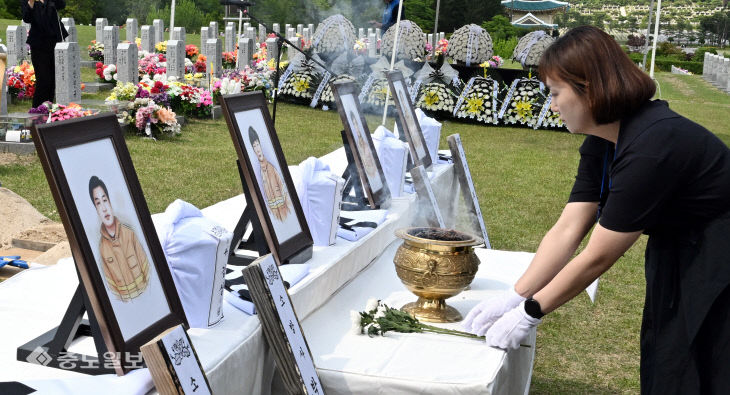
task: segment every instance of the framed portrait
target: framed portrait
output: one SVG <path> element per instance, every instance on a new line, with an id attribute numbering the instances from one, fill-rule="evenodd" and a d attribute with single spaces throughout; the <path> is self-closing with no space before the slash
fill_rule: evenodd
<path id="1" fill-rule="evenodd" d="M 419 213 L 426 221 L 429 226 L 433 227 L 446 228 L 444 220 L 429 178 L 427 173 L 423 166 L 419 165 L 413 168 L 410 173 L 412 175 L 416 192 L 420 200 L 419 207 Z"/>
<path id="2" fill-rule="evenodd" d="M 366 196 L 371 208 L 386 207 L 391 197 L 384 174 L 365 119 L 360 108 L 357 89 L 354 83 L 350 81 L 339 81 L 331 84 L 336 99 L 338 112 L 341 118 L 347 138 L 356 166 L 358 174 L 362 182 Z"/>
<path id="3" fill-rule="evenodd" d="M 246 187 L 253 201 L 246 204 L 253 204 L 269 248 L 280 263 L 294 263 L 310 257 L 313 240 L 304 215 L 279 141 L 272 122 L 264 95 L 260 92 L 248 92 L 243 94 L 227 95 L 222 97 L 223 112 L 239 159 Z"/>
<path id="4" fill-rule="evenodd" d="M 126 373 L 126 359 L 130 353 L 138 353 L 141 346 L 172 326 L 187 323 L 166 259 L 159 241 L 121 130 L 115 114 L 105 114 L 46 124 L 35 125 L 32 129 L 33 139 L 69 241 L 80 279 L 91 305 L 85 307 L 96 316 L 107 348 L 120 363 L 114 367 L 119 375 Z"/>
<path id="5" fill-rule="evenodd" d="M 428 148 L 419 123 L 404 79 L 401 71 L 397 70 L 386 73 L 392 95 L 394 100 L 400 122 L 399 123 L 399 128 L 405 136 L 408 143 L 412 159 L 414 166 L 421 165 L 428 170 L 432 163 Z"/>
<path id="6" fill-rule="evenodd" d="M 489 240 L 487 231 L 479 203 L 477 194 L 469 168 L 462 142 L 459 134 L 451 134 L 447 139 L 454 163 L 454 168 L 466 206 L 467 211 L 473 231 L 477 232 L 483 239 L 487 249 L 491 249 L 491 245 Z"/>

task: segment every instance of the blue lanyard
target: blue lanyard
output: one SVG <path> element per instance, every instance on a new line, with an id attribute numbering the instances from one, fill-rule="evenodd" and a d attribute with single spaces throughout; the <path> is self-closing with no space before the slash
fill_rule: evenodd
<path id="1" fill-rule="evenodd" d="M 607 175 L 608 159 L 608 148 L 605 149 L 604 156 L 603 167 L 602 171 L 601 188 L 599 198 L 599 205 L 597 210 L 596 219 L 597 223 L 601 215 L 603 203 L 602 204 L 604 192 L 605 179 Z M 614 151 L 613 159 L 612 163 L 614 163 L 616 158 L 618 147 L 618 137 L 617 142 Z M 608 177 L 609 177 L 608 189 L 610 190 L 612 186 L 612 178 L 609 173 Z"/>

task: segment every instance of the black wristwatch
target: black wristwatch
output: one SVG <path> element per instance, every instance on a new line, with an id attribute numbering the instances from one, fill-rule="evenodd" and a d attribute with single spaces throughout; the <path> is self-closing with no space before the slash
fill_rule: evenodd
<path id="1" fill-rule="evenodd" d="M 532 298 L 525 299 L 524 306 L 525 312 L 530 316 L 536 319 L 541 319 L 545 315 L 542 311 L 539 302 Z"/>

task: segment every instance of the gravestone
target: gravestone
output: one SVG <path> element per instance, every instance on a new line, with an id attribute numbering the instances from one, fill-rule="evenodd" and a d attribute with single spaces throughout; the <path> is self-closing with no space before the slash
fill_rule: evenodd
<path id="1" fill-rule="evenodd" d="M 303 24 L 297 24 L 296 29 L 297 34 L 299 34 L 303 36 L 303 32 L 304 26 Z"/>
<path id="2" fill-rule="evenodd" d="M 181 41 L 186 44 L 186 31 L 184 27 L 174 27 L 173 29 L 172 36 L 172 40 L 176 40 Z"/>
<path id="3" fill-rule="evenodd" d="M 710 82 L 714 82 L 717 78 L 716 74 L 717 70 L 717 61 L 718 55 L 712 54 L 714 55 L 711 55 L 710 65 L 709 80 Z"/>
<path id="4" fill-rule="evenodd" d="M 209 57 L 208 56 L 205 51 L 206 51 L 206 43 L 207 41 L 210 37 L 209 32 L 210 28 L 208 27 L 201 27 L 200 37 L 201 35 L 200 53 L 207 57 Z"/>
<path id="5" fill-rule="evenodd" d="M 220 39 L 215 38 L 213 39 L 208 39 L 206 42 L 206 53 L 208 54 L 207 59 L 208 74 L 211 74 L 215 77 L 220 78 L 222 71 L 222 45 Z"/>
<path id="6" fill-rule="evenodd" d="M 445 32 L 440 32 L 439 35 L 439 40 L 441 40 L 445 39 Z"/>
<path id="7" fill-rule="evenodd" d="M 75 25 L 70 26 L 66 27 L 66 29 L 69 35 L 66 40 L 68 42 L 78 42 L 78 36 L 77 29 Z"/>
<path id="8" fill-rule="evenodd" d="M 95 39 L 97 43 L 101 43 L 103 39 L 103 32 L 105 27 L 108 26 L 108 22 L 106 18 L 97 18 L 95 22 L 95 27 L 96 37 Z"/>
<path id="9" fill-rule="evenodd" d="M 295 29 L 290 27 L 286 31 L 286 38 L 290 40 L 290 41 L 294 41 L 293 38 L 296 37 L 296 31 Z"/>
<path id="10" fill-rule="evenodd" d="M 137 84 L 139 80 L 138 61 L 138 49 L 136 43 L 121 43 L 117 45 L 117 80 L 120 82 L 130 82 Z M 169 59 L 168 61 L 168 75 L 169 73 Z"/>
<path id="11" fill-rule="evenodd" d="M 368 57 L 372 58 L 377 57 L 377 40 L 374 32 L 369 34 L 367 48 L 368 46 Z"/>
<path id="12" fill-rule="evenodd" d="M 274 23 L 272 26 L 272 28 L 273 32 L 278 33 L 280 33 L 280 24 L 278 23 Z"/>
<path id="13" fill-rule="evenodd" d="M 706 80 L 708 79 L 708 75 L 709 57 L 710 53 L 706 52 L 704 53 L 703 66 L 702 77 L 705 81 Z"/>
<path id="14" fill-rule="evenodd" d="M 60 104 L 67 105 L 71 102 L 78 102 L 81 98 L 81 88 L 80 61 L 78 43 L 74 42 L 61 42 L 56 44 L 54 51 L 55 73 L 55 101 Z"/>
<path id="15" fill-rule="evenodd" d="M 155 33 L 154 40 L 155 38 L 155 44 L 166 41 L 165 40 L 164 31 L 164 21 L 161 19 L 155 19 L 153 22 Z"/>
<path id="16" fill-rule="evenodd" d="M 274 59 L 275 63 L 277 58 L 278 54 L 277 38 L 269 38 L 265 40 L 266 46 L 266 48 L 268 53 L 268 57 L 267 60 Z"/>
<path id="17" fill-rule="evenodd" d="M 233 23 L 230 23 L 226 25 L 225 30 L 225 52 L 230 52 L 234 51 L 235 47 L 234 40 L 235 35 Z"/>
<path id="18" fill-rule="evenodd" d="M 125 40 L 134 43 L 138 35 L 138 23 L 137 19 L 133 18 L 129 18 L 126 20 L 125 35 Z"/>
<path id="19" fill-rule="evenodd" d="M 7 92 L 7 74 L 4 73 L 0 73 L 0 116 L 6 116 L 8 113 L 7 108 L 8 102 L 10 98 Z M 6 47 L 0 44 L 0 56 L 4 55 L 7 57 Z"/>
<path id="20" fill-rule="evenodd" d="M 27 56 L 25 43 L 27 35 L 25 26 L 8 26 L 6 30 L 7 50 L 7 67 L 9 68 L 20 64 Z"/>
<path id="21" fill-rule="evenodd" d="M 245 22 L 242 27 L 242 31 L 246 31 L 247 28 L 252 27 L 250 23 L 249 22 Z"/>
<path id="22" fill-rule="evenodd" d="M 365 29 L 363 28 L 358 28 L 358 40 L 361 40 L 366 37 L 365 34 Z"/>
<path id="23" fill-rule="evenodd" d="M 185 42 L 178 40 L 169 40 L 167 44 L 167 51 L 166 55 L 167 61 L 167 77 L 176 77 L 178 81 L 183 80 L 185 72 Z"/>
<path id="24" fill-rule="evenodd" d="M 306 26 L 309 28 L 310 34 L 312 34 L 313 35 L 315 31 L 315 25 L 311 23 Z"/>
<path id="25" fill-rule="evenodd" d="M 287 37 L 289 37 L 289 32 L 291 28 L 292 30 L 292 25 L 287 23 L 288 24 L 285 24 L 284 32 L 286 33 Z"/>
<path id="26" fill-rule="evenodd" d="M 367 31 L 367 35 L 369 38 L 371 34 L 375 35 L 375 32 L 373 28 L 368 28 Z"/>
<path id="27" fill-rule="evenodd" d="M 377 40 L 380 40 L 381 38 L 381 28 L 375 28 L 375 31 Z"/>
<path id="28" fill-rule="evenodd" d="M 266 29 L 263 24 L 259 24 L 258 27 L 258 42 L 261 43 L 265 42 L 267 35 Z"/>
<path id="29" fill-rule="evenodd" d="M 75 22 L 74 18 L 68 17 L 64 17 L 66 18 L 61 18 L 61 22 L 68 31 L 68 27 L 75 26 Z"/>
<path id="30" fill-rule="evenodd" d="M 727 85 L 728 81 L 728 69 L 730 65 L 730 59 L 722 57 L 724 58 L 721 59 L 720 72 L 718 79 L 718 86 L 719 88 L 724 90 Z"/>
<path id="31" fill-rule="evenodd" d="M 310 32 L 309 28 L 304 28 L 303 31 L 303 39 L 307 42 L 311 41 L 311 30 Z"/>
<path id="32" fill-rule="evenodd" d="M 104 64 L 107 65 L 116 64 L 116 49 L 119 42 L 119 26 L 105 26 L 103 36 L 104 52 L 103 50 L 104 58 Z"/>
<path id="33" fill-rule="evenodd" d="M 154 51 L 154 44 L 153 42 L 154 38 L 154 34 L 152 26 L 147 25 L 143 25 L 140 30 L 141 32 L 141 45 L 142 51 L 150 52 L 150 53 Z"/>
<path id="34" fill-rule="evenodd" d="M 257 40 L 256 39 L 256 35 L 255 28 L 251 27 L 250 27 L 248 28 L 247 28 L 244 34 L 244 37 L 251 39 L 253 41 Z"/>
<path id="35" fill-rule="evenodd" d="M 294 28 L 289 28 L 288 31 L 287 36 L 286 36 L 289 41 L 290 42 L 298 47 L 302 46 L 301 45 L 299 37 L 296 34 L 296 32 Z M 288 52 L 288 56 L 290 59 L 293 55 L 293 52 Z"/>
<path id="36" fill-rule="evenodd" d="M 239 39 L 238 53 L 237 54 L 239 63 L 237 68 L 242 69 L 246 66 L 251 66 L 253 53 L 254 53 L 254 41 L 246 37 Z"/>
<path id="37" fill-rule="evenodd" d="M 209 23 L 209 38 L 215 38 L 217 39 L 219 35 L 219 29 L 218 22 L 213 21 Z"/>
<path id="38" fill-rule="evenodd" d="M 434 35 L 432 33 L 428 33 L 430 34 L 427 34 L 427 43 L 429 43 L 435 48 Z"/>

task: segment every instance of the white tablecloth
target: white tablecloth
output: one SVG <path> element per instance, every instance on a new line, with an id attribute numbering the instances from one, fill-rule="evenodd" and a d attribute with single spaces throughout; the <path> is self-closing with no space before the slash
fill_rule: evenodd
<path id="1" fill-rule="evenodd" d="M 508 352 L 488 347 L 483 341 L 444 335 L 387 333 L 384 337 L 370 337 L 350 334 L 350 310 L 363 311 L 368 298 L 382 299 L 388 306 L 399 307 L 416 299 L 402 284 L 396 275 L 392 259 L 400 242 L 393 242 L 376 261 L 302 323 L 319 375 L 327 394 L 361 393 L 378 394 L 406 393 L 411 394 L 518 394 L 527 392 L 534 355 L 535 330 L 527 342 L 534 347 Z M 469 290 L 446 301 L 464 315 L 479 301 L 508 289 L 528 266 L 533 254 L 477 249 L 481 262 L 479 270 Z M 458 324 L 438 324 L 453 329 L 460 329 Z"/>

